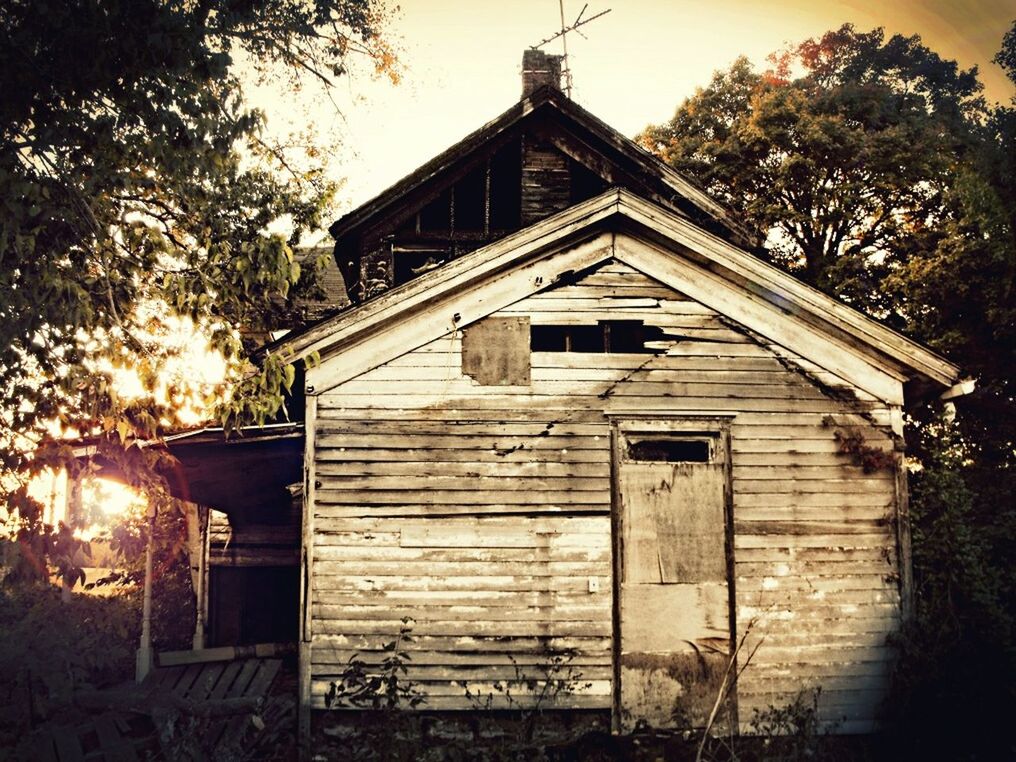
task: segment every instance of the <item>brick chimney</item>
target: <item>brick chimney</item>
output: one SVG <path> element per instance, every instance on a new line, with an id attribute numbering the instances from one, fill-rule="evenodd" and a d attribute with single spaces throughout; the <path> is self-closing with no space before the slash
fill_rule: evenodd
<path id="1" fill-rule="evenodd" d="M 526 226 L 568 207 L 570 203 L 570 167 L 567 157 L 550 143 L 534 134 L 526 133 L 522 139 L 521 196 L 521 223 Z M 525 49 L 523 55 L 522 77 L 523 83 L 523 98 L 527 97 L 540 87 L 548 85 L 561 90 L 562 56 L 548 54 L 538 49 Z"/>
<path id="2" fill-rule="evenodd" d="M 535 49 L 526 49 L 523 54 L 522 71 L 523 92 L 521 97 L 525 98 L 537 89 L 544 85 L 549 85 L 561 90 L 562 66 L 562 56 L 548 54 L 541 50 Z"/>

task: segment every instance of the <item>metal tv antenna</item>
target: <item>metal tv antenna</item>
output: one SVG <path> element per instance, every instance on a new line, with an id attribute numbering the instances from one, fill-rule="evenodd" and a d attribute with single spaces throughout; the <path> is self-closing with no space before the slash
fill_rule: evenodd
<path id="1" fill-rule="evenodd" d="M 578 31 L 579 27 L 583 26 L 611 12 L 609 8 L 583 20 L 583 17 L 588 7 L 588 3 L 584 4 L 574 22 L 566 27 L 564 12 L 564 0 L 559 0 L 561 30 L 534 45 L 530 49 L 538 49 L 558 38 L 562 39 L 563 52 L 562 63 L 562 74 L 564 79 L 566 95 L 571 99 L 572 77 L 568 61 L 567 32 L 574 31 L 586 40 L 585 35 Z"/>

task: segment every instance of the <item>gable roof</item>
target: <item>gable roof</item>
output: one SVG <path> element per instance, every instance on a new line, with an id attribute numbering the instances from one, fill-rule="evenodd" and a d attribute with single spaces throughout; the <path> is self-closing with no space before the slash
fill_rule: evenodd
<path id="1" fill-rule="evenodd" d="M 568 98 L 559 90 L 551 86 L 543 86 L 369 201 L 342 217 L 330 226 L 329 231 L 337 241 L 355 234 L 386 214 L 404 197 L 418 188 L 448 173 L 509 133 L 516 132 L 543 120 L 550 121 L 576 139 L 579 148 L 568 147 L 559 142 L 557 146 L 580 163 L 597 165 L 590 168 L 601 173 L 617 173 L 617 177 L 605 176 L 608 185 L 624 185 L 620 176 L 638 177 L 643 186 L 642 193 L 727 239 L 750 248 L 759 244 L 753 234 L 732 216 L 730 212 L 690 180 Z"/>
<path id="2" fill-rule="evenodd" d="M 621 189 L 612 189 L 463 257 L 265 348 L 265 352 L 284 352 L 288 359 L 344 354 L 340 371 L 327 378 L 327 389 L 534 293 L 547 289 L 563 277 L 615 257 L 844 378 L 881 399 L 900 404 L 900 382 L 918 380 L 947 388 L 957 382 L 959 368 L 930 350 L 708 232 L 674 212 Z M 646 243 L 637 248 L 625 242 L 630 239 Z M 308 384 L 318 374 L 308 370 Z M 314 394 L 326 390 L 320 384 Z"/>

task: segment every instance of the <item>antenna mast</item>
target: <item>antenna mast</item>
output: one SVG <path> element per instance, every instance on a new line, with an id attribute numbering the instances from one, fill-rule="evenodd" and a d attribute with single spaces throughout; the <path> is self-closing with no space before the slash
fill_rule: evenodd
<path id="1" fill-rule="evenodd" d="M 530 49 L 538 49 L 560 37 L 562 41 L 563 50 L 562 67 L 566 95 L 571 99 L 572 83 L 572 77 L 568 60 L 567 35 L 568 31 L 575 31 L 585 39 L 585 35 L 578 31 L 578 28 L 609 13 L 611 9 L 604 10 L 586 19 L 582 18 L 589 4 L 584 4 L 575 21 L 570 26 L 566 26 L 564 12 L 564 0 L 559 0 L 561 30 L 535 44 Z"/>

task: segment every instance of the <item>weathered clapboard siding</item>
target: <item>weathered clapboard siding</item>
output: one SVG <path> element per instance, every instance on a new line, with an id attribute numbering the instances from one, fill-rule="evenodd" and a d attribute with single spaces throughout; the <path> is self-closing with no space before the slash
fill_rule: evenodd
<path id="1" fill-rule="evenodd" d="M 900 617 L 895 528 L 895 476 L 889 469 L 865 474 L 834 438 L 835 431 L 862 432 L 868 446 L 893 451 L 890 406 L 625 265 L 613 261 L 575 282 L 528 297 L 495 314 L 528 317 L 534 326 L 636 318 L 674 337 L 661 355 L 532 352 L 529 386 L 484 387 L 461 373 L 462 337 L 453 332 L 319 395 L 314 447 L 317 480 L 312 600 L 314 701 L 319 706 L 329 681 L 354 650 L 376 649 L 396 633 L 402 615 L 415 618 L 414 667 L 435 708 L 469 708 L 464 685 L 504 678 L 513 658 L 539 661 L 541 648 L 575 648 L 575 666 L 593 686 L 571 700 L 573 706 L 610 706 L 611 645 L 610 428 L 604 412 L 730 413 L 737 631 L 751 630 L 749 647 L 763 640 L 737 691 L 742 723 L 751 719 L 751 709 L 789 702 L 801 688 L 823 685 L 820 712 L 845 731 L 869 728 L 891 656 L 885 641 Z M 590 593 L 590 578 L 598 579 L 599 592 Z"/>
<path id="2" fill-rule="evenodd" d="M 460 517 L 442 520 L 400 517 L 335 519 L 329 507 L 321 507 L 316 525 L 314 568 L 313 626 L 314 700 L 319 707 L 330 683 L 355 652 L 374 660 L 407 616 L 412 620 L 411 664 L 408 677 L 428 692 L 428 706 L 435 708 L 468 708 L 464 689 L 491 693 L 490 681 L 516 679 L 516 670 L 533 677 L 555 649 L 575 649 L 571 664 L 589 686 L 575 699 L 584 706 L 609 707 L 611 663 L 610 638 L 610 533 L 608 517 Z M 599 592 L 590 592 L 590 579 L 598 580 Z"/>

